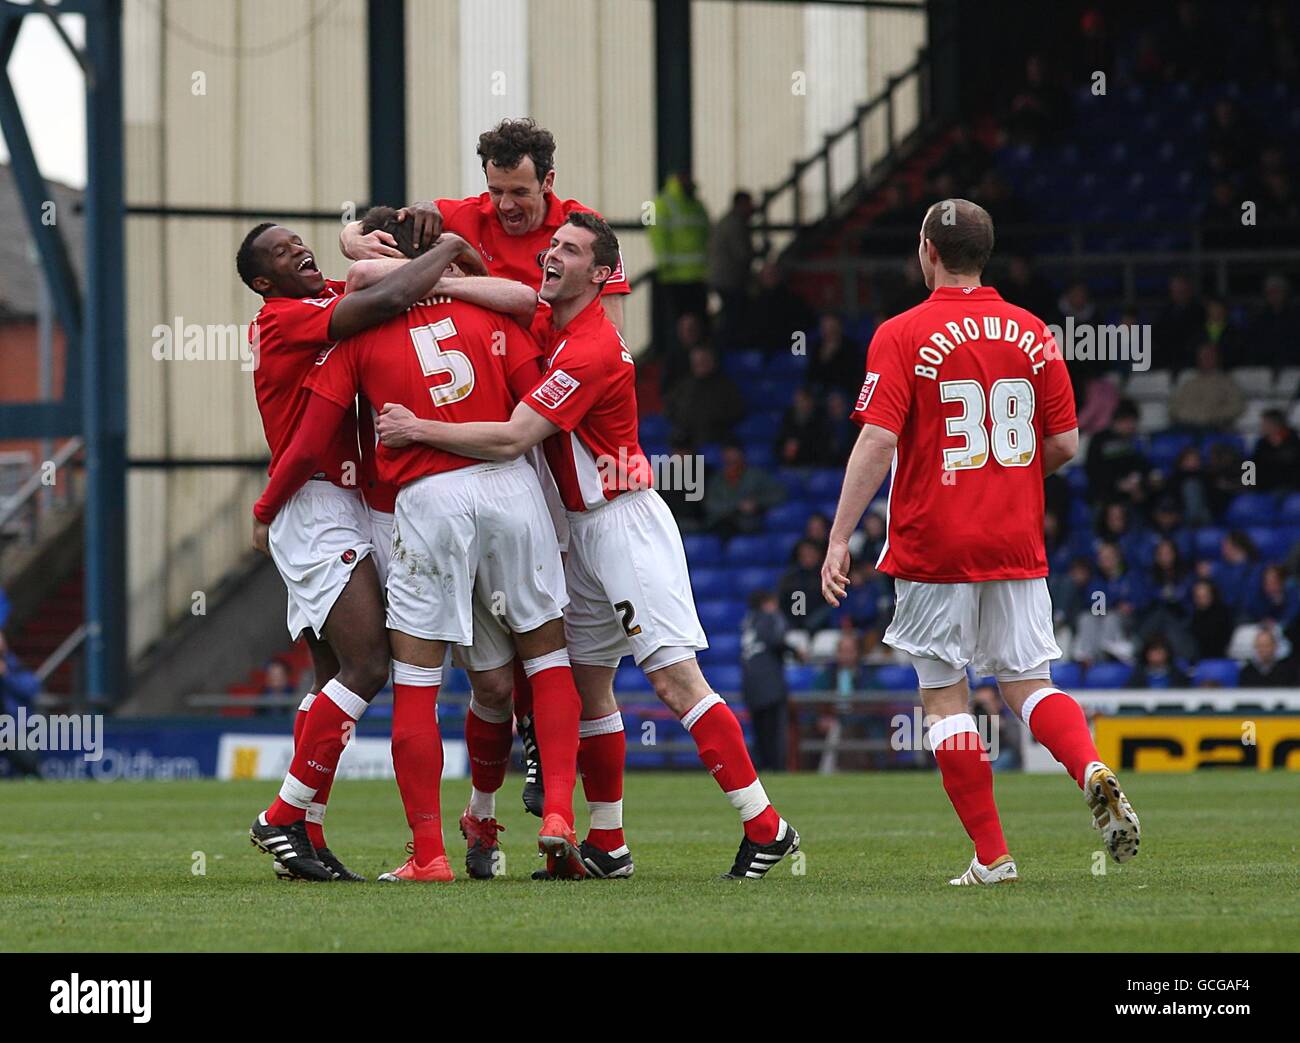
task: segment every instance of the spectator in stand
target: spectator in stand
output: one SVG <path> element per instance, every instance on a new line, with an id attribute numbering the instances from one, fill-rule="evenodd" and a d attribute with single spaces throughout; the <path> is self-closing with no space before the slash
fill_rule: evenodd
<path id="1" fill-rule="evenodd" d="M 1265 410 L 1260 416 L 1260 439 L 1255 444 L 1255 452 L 1251 455 L 1255 463 L 1255 487 L 1266 493 L 1293 493 L 1300 488 L 1300 439 L 1283 414 L 1282 410 Z"/>
<path id="2" fill-rule="evenodd" d="M 842 321 L 838 315 L 827 313 L 820 317 L 818 342 L 810 354 L 807 373 L 808 382 L 823 392 L 834 390 L 852 391 L 855 396 L 862 384 L 865 371 L 865 353 L 861 346 L 846 339 Z"/>
<path id="3" fill-rule="evenodd" d="M 844 630 L 838 640 L 834 663 L 822 671 L 818 679 L 818 689 L 833 694 L 835 701 L 824 704 L 819 708 L 817 728 L 825 744 L 818 766 L 818 773 L 833 774 L 838 768 L 838 761 L 848 703 L 868 687 L 869 682 L 858 637 L 852 630 Z"/>
<path id="4" fill-rule="evenodd" d="M 774 478 L 748 465 L 742 447 L 733 443 L 723 447 L 721 471 L 706 481 L 703 498 L 705 522 L 708 529 L 726 538 L 739 534 L 751 534 L 761 530 L 766 511 L 785 499 L 785 487 Z"/>
<path id="5" fill-rule="evenodd" d="M 1169 539 L 1182 527 L 1182 516 L 1178 500 L 1168 494 L 1156 501 L 1151 514 L 1150 523 L 1153 534 L 1158 538 Z"/>
<path id="6" fill-rule="evenodd" d="M 1138 634 L 1147 639 L 1157 635 L 1171 644 L 1181 658 L 1193 658 L 1195 647 L 1188 629 L 1188 606 L 1192 581 L 1191 571 L 1174 542 L 1162 537 L 1155 546 L 1152 565 L 1148 572 L 1147 584 L 1152 600 L 1143 615 Z"/>
<path id="7" fill-rule="evenodd" d="M 655 201 L 654 221 L 649 225 L 648 233 L 655 260 L 655 286 L 656 308 L 665 333 L 673 328 L 680 317 L 688 312 L 703 316 L 708 310 L 707 290 L 709 223 L 708 213 L 696 195 L 696 187 L 690 172 L 678 171 L 669 175 Z"/>
<path id="8" fill-rule="evenodd" d="M 1197 579 L 1192 588 L 1192 609 L 1190 621 L 1190 631 L 1195 644 L 1197 659 L 1222 658 L 1225 654 L 1233 629 L 1233 615 L 1231 610 L 1224 602 L 1215 583 L 1211 579 Z"/>
<path id="9" fill-rule="evenodd" d="M 671 426 L 671 438 L 699 445 L 724 441 L 731 437 L 735 427 L 744 417 L 746 410 L 744 397 L 735 383 L 718 369 L 716 354 L 709 347 L 697 346 L 691 350 L 689 358 L 690 373 L 676 383 L 666 397 L 664 412 Z"/>
<path id="10" fill-rule="evenodd" d="M 1261 626 L 1256 633 L 1253 644 L 1253 654 L 1250 661 L 1240 670 L 1238 681 L 1239 686 L 1247 688 L 1285 687 L 1292 688 L 1300 684 L 1300 666 L 1293 655 L 1283 659 L 1278 659 L 1279 647 L 1278 637 L 1271 626 Z"/>
<path id="11" fill-rule="evenodd" d="M 1118 384 L 1114 381 L 1096 373 L 1095 369 L 1089 369 L 1089 375 L 1075 384 L 1076 391 L 1081 391 L 1081 401 L 1077 415 L 1077 423 L 1081 432 L 1092 434 L 1107 428 L 1112 422 L 1121 399 Z"/>
<path id="12" fill-rule="evenodd" d="M 1176 497 L 1181 507 L 1183 518 L 1188 526 L 1201 527 L 1211 524 L 1214 516 L 1211 506 L 1212 499 L 1210 481 L 1204 469 L 1201 452 L 1195 445 L 1188 445 L 1178 455 L 1168 484 L 1170 492 Z"/>
<path id="13" fill-rule="evenodd" d="M 1097 309 L 1086 281 L 1078 280 L 1069 285 L 1058 300 L 1056 310 L 1063 319 L 1072 319 L 1076 325 L 1095 322 L 1097 315 Z"/>
<path id="14" fill-rule="evenodd" d="M 1145 597 L 1140 580 L 1128 571 L 1119 548 L 1115 544 L 1107 542 L 1100 545 L 1097 552 L 1097 577 L 1088 596 L 1088 609 L 1080 613 L 1075 622 L 1074 658 L 1090 664 L 1106 655 L 1123 662 L 1131 662 L 1134 654 L 1137 611 L 1142 607 Z"/>
<path id="15" fill-rule="evenodd" d="M 1205 305 L 1205 321 L 1201 341 L 1211 343 L 1218 347 L 1220 358 L 1229 368 L 1247 363 L 1249 359 L 1249 352 L 1240 329 L 1232 324 L 1227 308 L 1223 301 L 1217 298 L 1209 298 Z"/>
<path id="16" fill-rule="evenodd" d="M 852 396 L 839 389 L 827 393 L 825 407 L 827 438 L 827 456 L 832 466 L 842 467 L 846 464 L 859 433 L 859 429 L 851 420 L 851 407 L 857 395 Z"/>
<path id="17" fill-rule="evenodd" d="M 1243 491 L 1242 454 L 1232 441 L 1221 440 L 1210 443 L 1205 471 L 1208 486 L 1209 506 L 1214 518 L 1221 518 L 1233 499 Z"/>
<path id="18" fill-rule="evenodd" d="M 1194 348 L 1203 341 L 1205 325 L 1205 311 L 1190 277 L 1182 272 L 1170 277 L 1168 284 L 1168 300 L 1152 328 L 1152 346 L 1155 365 L 1161 368 L 1182 369 L 1192 364 Z"/>
<path id="19" fill-rule="evenodd" d="M 36 711 L 36 700 L 41 688 L 40 682 L 34 673 L 27 669 L 9 647 L 4 633 L 0 630 L 0 713 L 12 720 L 22 711 L 29 713 Z M 0 758 L 8 759 L 10 773 L 25 776 L 39 777 L 39 761 L 31 750 L 5 749 L 0 746 Z"/>
<path id="20" fill-rule="evenodd" d="M 1041 55 L 1030 55 L 1026 62 L 1025 85 L 1013 98 L 1004 121 L 1013 144 L 1036 147 L 1047 142 L 1071 122 L 1069 99 L 1062 89 L 1050 81 L 1047 63 Z"/>
<path id="21" fill-rule="evenodd" d="M 951 178 L 956 188 L 954 192 L 936 193 L 936 198 L 950 198 L 954 195 L 964 195 L 972 185 L 976 184 L 992 165 L 992 157 L 987 148 L 973 135 L 965 122 L 959 120 L 954 126 L 950 134 L 949 143 L 940 160 L 929 169 L 926 176 L 933 182 L 946 176 Z M 1029 307 L 1016 301 L 1023 307 Z"/>
<path id="22" fill-rule="evenodd" d="M 991 768 L 995 771 L 1017 770 L 1021 767 L 1020 750 L 1020 721 L 999 696 L 996 686 L 982 683 L 972 690 L 970 712 L 978 718 L 983 717 L 987 723 L 980 726 L 982 734 L 988 737 L 989 752 L 996 748 L 998 754 L 990 760 Z"/>
<path id="23" fill-rule="evenodd" d="M 831 520 L 824 512 L 816 511 L 808 518 L 801 538 L 817 543 L 821 552 L 824 556 L 829 537 Z"/>
<path id="24" fill-rule="evenodd" d="M 787 764 L 787 732 L 789 693 L 784 671 L 785 661 L 793 651 L 788 642 L 788 622 L 779 609 L 779 599 L 774 591 L 759 591 L 750 596 L 750 609 L 741 626 L 742 654 L 742 695 L 749 712 L 754 731 L 753 754 L 756 768 L 762 772 L 785 771 Z"/>
<path id="25" fill-rule="evenodd" d="M 801 386 L 795 389 L 790 406 L 786 410 L 775 442 L 774 451 L 780 463 L 785 466 L 798 467 L 814 467 L 833 463 L 829 451 L 829 434 L 826 417 L 808 386 Z"/>
<path id="26" fill-rule="evenodd" d="M 0 587 L 0 630 L 7 626 L 11 610 L 11 603 L 4 589 Z"/>
<path id="27" fill-rule="evenodd" d="M 880 321 L 901 313 L 925 301 L 929 293 L 924 282 L 924 276 L 918 259 L 914 250 L 904 262 L 896 275 L 883 277 L 879 292 L 880 302 L 878 317 Z"/>
<path id="28" fill-rule="evenodd" d="M 1243 115 L 1237 103 L 1228 98 L 1221 98 L 1214 105 L 1204 134 L 1208 151 L 1225 158 L 1229 172 L 1236 174 L 1244 173 L 1247 165 L 1261 152 L 1262 137 Z"/>
<path id="29" fill-rule="evenodd" d="M 868 509 L 864 514 L 860 527 L 850 536 L 849 545 L 851 560 L 877 562 L 882 552 L 886 536 L 886 527 L 884 517 L 879 509 Z"/>
<path id="30" fill-rule="evenodd" d="M 1243 225 L 1242 198 L 1233 182 L 1224 176 L 1214 181 L 1210 199 L 1202 211 L 1200 221 L 1203 231 L 1203 242 L 1207 249 L 1233 249 L 1251 245 L 1254 228 Z"/>
<path id="31" fill-rule="evenodd" d="M 1224 601 L 1236 614 L 1242 614 L 1251 592 L 1259 587 L 1261 580 L 1260 556 L 1257 547 L 1246 533 L 1240 530 L 1232 530 L 1223 537 L 1220 547 L 1221 561 L 1214 567 L 1213 578 L 1225 594 Z"/>
<path id="32" fill-rule="evenodd" d="M 1014 254 L 1009 258 L 1006 280 L 1000 289 L 1004 299 L 1031 312 L 1045 323 L 1057 323 L 1060 319 L 1057 304 L 1058 296 L 1048 281 L 1035 272 L 1028 257 L 1023 254 Z"/>
<path id="33" fill-rule="evenodd" d="M 1067 570 L 1050 572 L 1048 580 L 1049 590 L 1053 607 L 1053 622 L 1057 630 L 1071 635 L 1075 634 L 1079 615 L 1090 611 L 1093 582 L 1093 568 L 1091 560 L 1082 556 L 1072 557 Z"/>
<path id="34" fill-rule="evenodd" d="M 1230 375 L 1221 369 L 1218 349 L 1211 343 L 1202 343 L 1196 353 L 1196 372 L 1176 386 L 1169 400 L 1169 413 L 1171 421 L 1176 425 L 1199 431 L 1228 430 L 1246 409 L 1246 396 Z"/>
<path id="35" fill-rule="evenodd" d="M 768 262 L 760 270 L 758 276 L 758 290 L 749 310 L 749 325 L 746 341 L 770 352 L 790 352 L 795 344 L 794 335 L 798 333 L 809 334 L 815 320 L 811 310 L 801 297 L 794 293 L 786 283 L 783 274 L 776 264 Z"/>
<path id="36" fill-rule="evenodd" d="M 297 692 L 294 683 L 292 670 L 288 662 L 280 656 L 270 660 L 265 669 L 262 697 L 278 697 L 282 699 L 295 696 Z M 277 713 L 290 708 L 285 706 L 263 707 L 266 712 Z"/>
<path id="37" fill-rule="evenodd" d="M 1104 506 L 1098 516 L 1096 527 L 1096 534 L 1100 542 L 1110 542 L 1116 544 L 1125 560 L 1134 561 L 1146 559 L 1153 543 L 1149 535 L 1142 531 L 1141 523 L 1135 520 L 1127 504 L 1122 501 L 1112 501 Z"/>
<path id="38" fill-rule="evenodd" d="M 687 489 L 685 481 L 660 484 L 656 481 L 656 490 L 669 507 L 682 533 L 699 533 L 706 529 L 705 502 L 700 489 Z M 684 478 L 697 472 L 688 464 L 696 455 L 695 449 L 688 441 L 677 440 L 670 443 L 669 458 L 670 473 Z"/>
<path id="39" fill-rule="evenodd" d="M 875 569 L 876 558 L 864 558 L 853 563 L 850 574 L 851 585 L 841 607 L 832 614 L 832 621 L 838 625 L 850 625 L 862 631 L 863 652 L 869 656 L 877 646 L 881 635 L 892 619 L 894 592 L 891 578 Z"/>
<path id="40" fill-rule="evenodd" d="M 1284 629 L 1300 615 L 1300 592 L 1294 584 L 1288 583 L 1285 569 L 1277 564 L 1268 564 L 1261 571 L 1258 582 L 1247 594 L 1243 606 L 1245 618 L 1250 621 L 1271 621 Z"/>
<path id="41" fill-rule="evenodd" d="M 753 198 L 749 192 L 740 190 L 734 193 L 731 208 L 714 226 L 709 241 L 709 285 L 718 294 L 721 301 L 719 340 L 724 350 L 738 347 L 744 339 L 744 325 L 748 304 L 752 268 L 755 256 L 750 224 L 755 208 Z"/>
<path id="42" fill-rule="evenodd" d="M 779 589 L 783 608 L 791 626 L 813 632 L 824 628 L 829 622 L 832 608 L 821 596 L 820 568 L 822 559 L 817 544 L 810 540 L 800 539 L 793 550 L 793 561 L 780 580 Z"/>
<path id="43" fill-rule="evenodd" d="M 1050 568 L 1069 550 L 1064 542 L 1060 518 L 1051 508 L 1045 508 L 1043 521 L 1045 550 Z"/>
<path id="44" fill-rule="evenodd" d="M 1293 306 L 1290 299 L 1290 285 L 1286 277 L 1278 272 L 1267 276 L 1263 284 L 1263 306 L 1253 317 L 1248 326 L 1247 342 L 1252 353 L 1251 361 L 1262 365 L 1277 365 L 1278 361 L 1293 358 L 1297 340 L 1297 328 L 1300 324 L 1300 311 Z"/>
<path id="45" fill-rule="evenodd" d="M 1146 641 L 1141 651 L 1138 664 L 1127 686 L 1132 689 L 1162 689 L 1191 687 L 1191 681 L 1185 672 L 1175 664 L 1170 643 L 1162 635 L 1154 635 Z"/>
<path id="46" fill-rule="evenodd" d="M 1094 435 L 1090 443 L 1085 464 L 1091 497 L 1097 500 L 1123 499 L 1131 503 L 1141 503 L 1145 497 L 1145 477 L 1150 467 L 1139 447 L 1138 436 L 1138 408 L 1131 400 L 1123 399 L 1117 405 L 1111 425 L 1106 429 Z"/>
<path id="47" fill-rule="evenodd" d="M 661 357 L 661 389 L 667 395 L 690 371 L 691 353 L 700 348 L 712 350 L 708 337 L 708 327 L 704 316 L 693 312 L 688 312 L 678 317 L 673 329 L 673 334 L 666 351 Z"/>

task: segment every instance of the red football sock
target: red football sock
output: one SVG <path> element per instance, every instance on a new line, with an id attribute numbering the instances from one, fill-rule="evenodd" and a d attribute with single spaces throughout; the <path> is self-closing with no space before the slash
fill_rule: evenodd
<path id="1" fill-rule="evenodd" d="M 513 734 L 509 710 L 495 711 L 483 707 L 472 698 L 466 715 L 465 734 L 473 788 L 484 793 L 494 793 L 503 785 L 513 743 Z"/>
<path id="2" fill-rule="evenodd" d="M 977 859 L 984 867 L 1008 852 L 994 799 L 992 767 L 972 716 L 968 714 L 958 714 L 944 718 L 931 727 L 930 738 L 945 790 L 962 824 L 975 846 Z"/>
<path id="3" fill-rule="evenodd" d="M 577 762 L 590 814 L 590 827 L 586 840 L 604 852 L 611 853 L 625 847 L 622 817 L 623 780 L 626 753 L 626 740 L 621 714 L 617 711 L 607 716 L 580 721 Z"/>
<path id="4" fill-rule="evenodd" d="M 309 840 L 318 850 L 327 846 L 323 831 L 323 820 L 333 781 L 334 775 L 330 774 L 318 789 L 307 810 L 306 828 Z M 311 703 L 319 696 L 314 694 L 304 700 L 308 708 L 300 707 L 295 716 L 294 725 L 294 750 L 298 747 Z"/>
<path id="5" fill-rule="evenodd" d="M 516 721 L 522 721 L 533 714 L 534 706 L 534 696 L 532 682 L 526 673 L 521 659 L 516 657 L 513 664 L 514 679 L 513 686 L 513 696 L 514 714 Z"/>
<path id="6" fill-rule="evenodd" d="M 436 857 L 445 854 L 440 809 L 440 787 L 443 764 L 443 749 L 437 717 L 436 701 L 441 679 L 441 669 L 420 667 L 393 661 L 394 686 L 392 736 L 392 751 L 395 775 L 414 843 L 414 857 L 417 864 L 426 865 Z"/>
<path id="7" fill-rule="evenodd" d="M 752 764 L 738 719 L 719 695 L 713 693 L 701 700 L 682 719 L 682 723 L 696 743 L 700 759 L 708 772 L 712 775 L 741 816 L 746 836 L 755 843 L 768 844 L 776 838 L 781 820 L 769 800 Z"/>
<path id="8" fill-rule="evenodd" d="M 1083 772 L 1089 763 L 1100 760 L 1085 714 L 1079 704 L 1067 694 L 1055 688 L 1046 688 L 1032 694 L 1022 708 L 1022 715 L 1036 740 L 1050 752 L 1065 768 L 1080 787 L 1084 785 Z"/>
<path id="9" fill-rule="evenodd" d="M 544 791 L 543 816 L 559 813 L 571 827 L 574 821 L 573 794 L 577 772 L 578 732 L 581 704 L 566 651 L 560 650 L 531 660 L 525 665 L 529 672 L 533 697 L 533 716 L 541 765 Z"/>
<path id="10" fill-rule="evenodd" d="M 303 818 L 320 789 L 332 778 L 340 756 L 354 724 L 366 707 L 366 702 L 335 679 L 331 679 L 325 686 L 304 716 L 289 770 L 279 794 L 266 813 L 266 822 L 276 825 L 288 825 Z"/>

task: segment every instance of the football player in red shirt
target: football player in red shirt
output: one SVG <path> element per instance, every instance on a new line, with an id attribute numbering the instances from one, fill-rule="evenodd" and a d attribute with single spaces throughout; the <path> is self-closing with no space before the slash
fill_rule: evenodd
<path id="1" fill-rule="evenodd" d="M 272 526 L 268 516 L 255 521 L 255 544 L 274 559 L 288 590 L 288 625 L 291 637 L 307 636 L 319 691 L 305 698 L 295 720 L 295 758 L 275 803 L 253 823 L 252 842 L 274 857 L 278 875 L 315 880 L 359 880 L 330 851 L 323 836 L 323 818 L 336 764 L 343 745 L 340 721 L 355 721 L 388 677 L 388 657 L 369 513 L 357 487 L 358 445 L 355 413 L 346 410 L 348 423 L 335 424 L 307 482 Z M 452 259 L 468 250 L 463 241 L 452 235 L 418 265 L 413 264 L 362 291 L 344 294 L 344 284 L 326 280 L 300 236 L 279 225 L 267 223 L 253 227 L 241 244 L 235 261 L 242 280 L 264 299 L 252 331 L 257 354 L 254 387 L 275 474 L 305 411 L 308 395 L 301 387 L 321 348 L 400 313 L 428 293 Z"/>
<path id="2" fill-rule="evenodd" d="M 412 857 L 384 880 L 452 880 L 443 845 L 438 791 L 442 767 L 435 708 L 446 644 L 490 643 L 485 631 L 502 631 L 508 649 L 492 667 L 509 686 L 516 648 L 537 695 L 536 729 L 548 781 L 539 844 L 556 876 L 585 876 L 573 827 L 572 794 L 575 782 L 580 703 L 564 647 L 562 612 L 566 600 L 559 550 L 535 473 L 520 459 L 491 464 L 422 446 L 397 451 L 381 446 L 376 458 L 379 479 L 398 487 L 393 537 L 393 566 L 388 579 L 388 626 L 394 661 L 394 765 L 414 839 Z M 420 415 L 454 423 L 508 418 L 518 400 L 540 377 L 539 351 L 529 335 L 502 315 L 466 303 L 439 299 L 323 351 L 305 385 L 313 393 L 303 422 L 259 506 L 272 513 L 310 472 L 358 392 L 368 401 L 403 402 Z M 493 878 L 497 823 L 490 814 L 491 843 L 472 845 L 466 862 L 472 877 Z M 461 830 L 482 833 L 482 817 L 466 812 Z"/>
<path id="3" fill-rule="evenodd" d="M 878 327 L 869 349 L 866 376 L 852 417 L 862 428 L 848 465 L 822 573 L 823 595 L 836 606 L 848 588 L 849 538 L 890 469 L 886 543 L 876 567 L 895 578 L 896 612 L 883 641 L 907 653 L 917 671 L 930 742 L 951 802 L 976 848 L 971 864 L 952 884 L 994 884 L 1017 879 L 995 806 L 991 766 L 969 709 L 967 668 L 996 677 L 1003 699 L 1080 785 L 1112 857 L 1122 862 L 1137 854 L 1140 824 L 1112 771 L 1100 761 L 1081 706 L 1050 682 L 1050 662 L 1062 654 L 1054 639 L 1043 533 L 1044 479 L 1075 455 L 1079 439 L 1070 380 L 1059 350 L 1042 320 L 1004 300 L 980 278 L 994 246 L 993 222 L 981 206 L 956 198 L 933 204 L 922 222 L 918 252 L 930 298 Z"/>
<path id="4" fill-rule="evenodd" d="M 728 877 L 756 880 L 799 847 L 799 835 L 773 808 L 753 767 L 735 714 L 702 676 L 695 653 L 708 646 L 692 600 L 689 573 L 680 535 L 669 509 L 652 486 L 649 463 L 639 445 L 634 361 L 600 304 L 601 287 L 618 265 L 618 241 L 605 221 L 590 213 L 574 213 L 555 233 L 545 259 L 540 301 L 520 285 L 498 280 L 464 280 L 469 291 L 487 281 L 517 301 L 509 310 L 525 319 L 534 311 L 533 330 L 547 356 L 547 371 L 506 422 L 451 424 L 425 420 L 386 403 L 376 425 L 385 446 L 420 442 L 482 460 L 510 459 L 543 441 L 569 517 L 570 533 L 565 573 L 571 602 L 565 616 L 567 642 L 584 704 L 578 763 L 592 814 L 591 831 L 580 849 L 588 872 L 597 877 L 631 876 L 633 864 L 622 830 L 623 725 L 613 693 L 614 673 L 623 656 L 631 652 L 661 700 L 678 716 L 697 745 L 702 763 L 740 814 L 745 834 Z"/>
<path id="5" fill-rule="evenodd" d="M 477 197 L 421 202 L 397 212 L 399 221 L 412 223 L 415 244 L 425 246 L 445 227 L 478 246 L 491 275 L 525 283 L 536 291 L 542 282 L 541 258 L 549 248 L 552 235 L 572 213 L 590 210 L 574 199 L 560 200 L 555 193 L 554 136 L 530 119 L 507 119 L 480 135 L 477 148 L 488 190 Z M 531 717 L 531 692 L 517 668 L 512 690 L 476 689 L 475 696 L 491 721 L 474 718 L 474 738 L 499 743 L 512 699 L 525 754 L 524 807 L 539 816 L 544 798 Z M 344 227 L 339 241 L 345 256 L 355 259 L 403 258 L 391 233 L 357 221 Z M 601 291 L 604 310 L 618 329 L 623 325 L 622 296 L 631 291 L 620 260 Z M 452 650 L 455 663 L 480 673 L 480 682 L 486 684 L 486 667 L 496 660 L 498 649 L 476 645 Z M 480 768 L 482 786 L 492 786 L 493 773 L 484 771 L 483 759 L 471 754 L 471 763 Z M 554 487 L 538 457 L 539 474 L 549 501 L 554 499 Z M 552 504 L 562 548 L 566 542 L 560 506 Z"/>

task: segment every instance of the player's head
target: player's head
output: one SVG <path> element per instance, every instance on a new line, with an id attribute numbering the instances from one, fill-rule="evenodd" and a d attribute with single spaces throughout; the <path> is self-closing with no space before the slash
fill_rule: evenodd
<path id="1" fill-rule="evenodd" d="M 555 140 L 553 135 L 530 119 L 507 119 L 479 136 L 477 151 L 483 166 L 489 194 L 503 229 L 510 235 L 524 235 L 539 228 L 545 217 L 554 180 L 554 162 Z"/>
<path id="2" fill-rule="evenodd" d="M 550 304 L 585 296 L 595 297 L 617 268 L 619 261 L 619 245 L 617 237 L 605 221 L 593 213 L 578 211 L 569 215 L 566 223 L 560 226 L 552 237 L 551 245 L 543 257 L 543 280 L 538 294 Z"/>
<path id="3" fill-rule="evenodd" d="M 364 235 L 380 229 L 392 236 L 400 252 L 407 258 L 415 258 L 428 249 L 419 247 L 414 240 L 414 222 L 410 221 L 398 222 L 397 211 L 390 206 L 376 206 L 367 211 L 361 219 L 361 227 Z"/>
<path id="4" fill-rule="evenodd" d="M 933 290 L 936 285 L 936 274 L 942 272 L 951 275 L 979 276 L 987 264 L 994 246 L 994 231 L 991 216 L 979 205 L 964 199 L 946 199 L 932 205 L 927 211 L 922 224 L 918 249 L 918 257 L 927 288 Z"/>
<path id="5" fill-rule="evenodd" d="M 236 264 L 239 277 L 250 289 L 264 297 L 273 296 L 303 298 L 320 294 L 325 288 L 326 279 L 318 268 L 313 254 L 304 244 L 300 236 L 278 224 L 267 222 L 255 226 L 248 232 L 237 251 Z"/>

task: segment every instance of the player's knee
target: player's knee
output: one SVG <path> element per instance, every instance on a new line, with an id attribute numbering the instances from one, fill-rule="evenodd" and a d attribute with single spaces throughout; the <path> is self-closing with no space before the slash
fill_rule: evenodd
<path id="1" fill-rule="evenodd" d="M 340 675 L 348 678 L 344 683 L 359 696 L 368 700 L 372 698 L 387 684 L 389 673 L 389 659 L 386 651 L 377 650 L 366 654 L 349 663 L 340 671 Z"/>
<path id="2" fill-rule="evenodd" d="M 511 705 L 513 692 L 513 677 L 508 669 L 504 673 L 495 671 L 488 674 L 477 676 L 472 679 L 472 689 L 475 700 L 486 708 L 497 710 L 507 708 Z"/>

